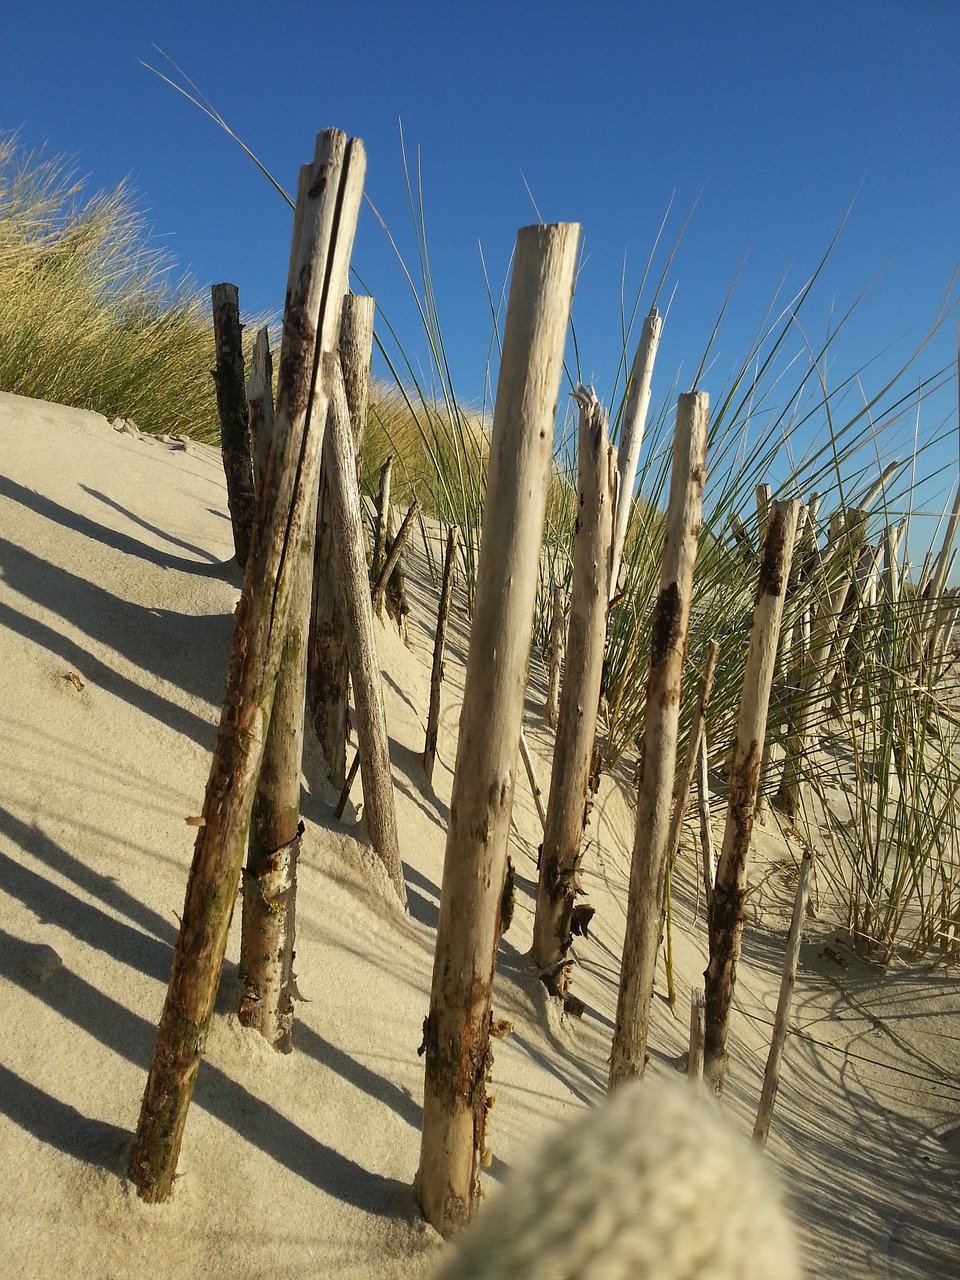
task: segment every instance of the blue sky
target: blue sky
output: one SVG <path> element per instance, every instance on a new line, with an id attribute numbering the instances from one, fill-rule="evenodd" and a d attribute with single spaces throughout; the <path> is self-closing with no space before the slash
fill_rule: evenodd
<path id="1" fill-rule="evenodd" d="M 57 3 L 39 0 L 4 22 L 0 44 L 0 128 L 19 130 L 21 141 L 71 155 L 94 191 L 129 177 L 160 241 L 201 285 L 231 279 L 247 314 L 277 313 L 282 304 L 291 220 L 289 210 L 230 139 L 137 61 L 164 66 L 154 43 L 178 62 L 288 190 L 319 129 L 332 124 L 364 139 L 368 153 L 367 191 L 412 264 L 415 248 L 401 162 L 399 124 L 413 164 L 419 148 L 428 243 L 441 322 L 456 389 L 466 401 L 480 401 L 492 327 L 479 249 L 497 288 L 504 275 L 517 228 L 538 218 L 582 222 L 584 256 L 574 311 L 582 373 L 609 403 L 621 345 L 621 274 L 630 306 L 663 215 L 673 205 L 640 307 L 645 313 L 672 243 L 699 192 L 699 204 L 666 277 L 661 302 L 674 295 L 660 353 L 653 399 L 666 394 L 679 367 L 681 389 L 692 379 L 738 265 L 749 255 L 701 385 L 715 394 L 743 358 L 783 274 L 788 297 L 814 269 L 851 201 L 853 210 L 803 319 L 813 342 L 881 271 L 835 350 L 837 377 L 895 343 L 863 376 L 868 391 L 879 386 L 921 341 L 960 262 L 958 238 L 960 4 L 955 0 L 608 3 L 293 3 Z M 415 361 L 426 361 L 426 346 L 400 267 L 374 216 L 364 211 L 353 260 Z M 956 358 L 955 315 L 921 356 L 910 382 Z M 957 413 L 955 386 L 921 406 L 921 431 Z M 929 501 L 947 501 L 957 472 L 953 442 L 941 459 L 952 466 Z"/>

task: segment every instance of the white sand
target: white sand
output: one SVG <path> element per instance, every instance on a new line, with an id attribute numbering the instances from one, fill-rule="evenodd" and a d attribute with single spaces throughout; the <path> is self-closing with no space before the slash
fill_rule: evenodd
<path id="1" fill-rule="evenodd" d="M 435 790 L 424 784 L 419 765 L 428 695 L 435 592 L 413 572 L 410 647 L 382 631 L 382 658 L 410 912 L 406 918 L 356 826 L 335 824 L 317 752 L 307 748 L 297 944 L 300 991 L 293 1054 L 277 1057 L 231 1016 L 237 930 L 233 930 L 217 1016 L 190 1113 L 174 1195 L 166 1206 L 142 1206 L 123 1175 L 169 969 L 195 832 L 184 821 L 201 809 L 239 586 L 217 451 L 118 433 L 97 415 L 0 394 L 0 647 L 4 743 L 0 780 L 0 1221 L 0 1276 L 416 1277 L 430 1272 L 441 1242 L 419 1219 L 409 1187 L 418 1161 L 422 1063 L 416 1055 L 428 994 L 466 635 L 462 616 L 452 626 Z M 854 958 L 825 924 L 812 924 L 804 947 L 794 1020 L 808 1038 L 790 1038 L 769 1150 L 791 1194 L 813 1276 L 957 1276 L 960 1264 L 960 1150 L 960 984 L 954 971 L 899 967 L 885 974 Z M 520 778 L 512 852 L 519 874 L 518 912 L 500 954 L 494 1014 L 514 1020 L 515 1033 L 495 1046 L 491 1187 L 547 1126 L 604 1096 L 633 825 L 625 787 L 605 778 L 592 824 L 586 883 L 597 913 L 590 941 L 578 940 L 575 990 L 588 1006 L 582 1022 L 558 1027 L 527 967 L 538 833 L 532 799 Z M 757 839 L 753 922 L 741 964 L 726 1105 L 738 1128 L 751 1132 L 776 996 L 797 853 L 767 831 Z M 686 1002 L 706 963 L 703 915 L 693 923 L 696 878 L 688 858 L 676 887 L 678 1018 L 657 999 L 650 1070 L 667 1074 L 686 1047 Z M 542 719 L 542 673 L 533 669 L 527 728 L 546 787 L 551 739 Z"/>

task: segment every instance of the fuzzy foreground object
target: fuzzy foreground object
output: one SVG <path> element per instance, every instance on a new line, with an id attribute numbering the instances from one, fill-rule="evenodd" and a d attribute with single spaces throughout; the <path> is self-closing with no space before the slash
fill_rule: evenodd
<path id="1" fill-rule="evenodd" d="M 673 1280 L 799 1280 L 801 1272 L 797 1239 L 768 1165 L 725 1121 L 712 1101 L 688 1086 L 636 1080 L 620 1088 L 611 1101 L 591 1111 L 550 1138 L 527 1167 L 515 1170 L 438 1270 L 434 1280 Z"/>

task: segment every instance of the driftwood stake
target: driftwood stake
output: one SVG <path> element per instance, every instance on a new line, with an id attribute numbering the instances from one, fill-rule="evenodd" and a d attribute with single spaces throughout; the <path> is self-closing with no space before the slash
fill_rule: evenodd
<path id="1" fill-rule="evenodd" d="M 542 972 L 553 968 L 565 955 L 571 940 L 571 920 L 576 889 L 591 760 L 595 742 L 605 642 L 613 531 L 617 495 L 616 453 L 608 438 L 607 417 L 592 390 L 579 387 L 576 395 L 580 408 L 578 459 L 578 502 L 567 648 L 567 673 L 562 690 L 544 832 L 533 933 L 533 961 Z"/>
<path id="2" fill-rule="evenodd" d="M 388 515 L 390 504 L 391 479 L 393 459 L 392 455 L 387 457 L 382 466 L 379 479 L 379 488 L 370 576 L 371 582 L 376 581 L 386 554 L 385 550 L 387 537 Z"/>
<path id="3" fill-rule="evenodd" d="M 681 673 L 686 644 L 705 475 L 709 399 L 705 393 L 682 393 L 677 408 L 670 492 L 659 594 L 653 611 L 650 667 L 647 684 L 643 759 L 631 869 L 626 930 L 608 1084 L 613 1090 L 629 1076 L 643 1074 L 663 908 L 671 804 L 675 777 Z"/>
<path id="4" fill-rule="evenodd" d="M 704 1057 L 705 997 L 703 987 L 691 990 L 690 1028 L 687 1071 L 688 1079 L 699 1085 L 703 1080 Z"/>
<path id="5" fill-rule="evenodd" d="M 236 559 L 241 568 L 245 568 L 251 544 L 256 505 L 250 438 L 248 426 L 238 289 L 236 285 L 224 283 L 212 285 L 212 307 L 216 352 L 216 366 L 213 373 L 221 430 L 221 447 L 226 481 L 228 505 L 233 531 Z"/>
<path id="6" fill-rule="evenodd" d="M 346 603 L 346 636 L 357 718 L 357 737 L 366 824 L 372 844 L 387 870 L 403 906 L 407 901 L 400 856 L 381 672 L 375 638 L 375 628 L 364 549 L 360 500 L 350 419 L 342 372 L 338 363 L 332 381 L 328 421 L 329 447 L 325 455 L 329 468 L 332 527 Z"/>
<path id="7" fill-rule="evenodd" d="M 312 468 L 323 429 L 328 384 L 362 188 L 365 159 L 362 144 L 330 129 L 319 136 L 299 249 L 298 282 L 287 298 L 279 377 L 275 449 L 271 451 L 264 491 L 264 519 L 258 522 L 237 615 L 223 708 L 190 875 L 172 970 L 130 1160 L 130 1173 L 144 1201 L 165 1200 L 172 1186 L 190 1099 L 216 995 L 271 707 L 308 498 L 313 492 Z"/>
<path id="8" fill-rule="evenodd" d="M 247 411 L 254 470 L 254 486 L 258 499 L 263 487 L 267 458 L 274 430 L 273 361 L 269 343 L 269 333 L 267 327 L 262 327 L 257 334 L 253 350 L 250 373 L 246 386 Z"/>
<path id="9" fill-rule="evenodd" d="M 418 499 L 414 498 L 395 536 L 390 541 L 389 548 L 372 590 L 372 596 L 374 611 L 380 613 L 387 585 L 399 563 L 402 552 L 413 526 L 413 522 L 420 511 Z"/>
<path id="10" fill-rule="evenodd" d="M 432 782 L 438 742 L 441 690 L 444 675 L 443 656 L 452 595 L 457 535 L 456 527 L 451 526 L 448 531 L 433 655 L 429 707 L 423 761 L 423 767 L 427 781 Z"/>
<path id="11" fill-rule="evenodd" d="M 618 489 L 619 497 L 613 538 L 609 590 L 609 600 L 615 597 L 627 529 L 632 507 L 633 492 L 649 407 L 653 371 L 663 326 L 663 320 L 654 304 L 644 320 L 628 383 L 618 448 Z"/>
<path id="12" fill-rule="evenodd" d="M 521 727 L 519 742 L 519 749 L 542 828 L 546 825 L 546 811 L 544 807 L 543 796 L 525 734 Z"/>
<path id="13" fill-rule="evenodd" d="M 492 980 L 499 935 L 509 833 L 556 410 L 580 227 L 563 224 L 526 227 L 518 235 L 491 439 L 489 478 L 444 865 L 429 1014 L 424 1025 L 425 1080 L 421 1152 L 414 1190 L 427 1221 L 445 1236 L 462 1227 L 474 1211 L 485 1148 Z"/>
<path id="14" fill-rule="evenodd" d="M 705 897 L 705 903 L 708 909 L 712 900 L 716 871 L 716 862 L 711 822 L 708 768 L 708 744 L 705 726 L 701 732 L 701 739 L 698 754 L 697 783 L 701 852 Z"/>
<path id="15" fill-rule="evenodd" d="M 706 1018 L 705 1062 L 707 1074 L 716 1092 L 721 1093 L 726 1062 L 727 1034 L 743 928 L 747 870 L 771 687 L 779 643 L 780 625 L 793 552 L 800 503 L 776 501 L 770 507 L 747 659 L 733 760 L 729 778 L 729 798 L 726 824 L 709 914 L 709 963 L 705 972 Z"/>
<path id="16" fill-rule="evenodd" d="M 766 1065 L 760 1102 L 753 1135 L 754 1142 L 762 1149 L 766 1143 L 778 1089 L 783 1050 L 788 1028 L 789 1016 L 798 965 L 803 925 L 809 890 L 812 856 L 811 850 L 806 848 L 803 854 L 792 918 L 786 945 L 786 953 L 771 1043 Z"/>
<path id="17" fill-rule="evenodd" d="M 330 442 L 326 443 L 321 471 L 307 672 L 307 698 L 311 721 L 326 764 L 329 780 L 336 789 L 342 789 L 345 781 L 349 712 L 348 708 L 349 676 L 343 589 L 339 572 L 339 560 L 333 539 L 327 456 Z M 340 339 L 340 359 L 356 453 L 359 458 L 368 407 L 375 299 L 347 294 L 344 300 Z"/>

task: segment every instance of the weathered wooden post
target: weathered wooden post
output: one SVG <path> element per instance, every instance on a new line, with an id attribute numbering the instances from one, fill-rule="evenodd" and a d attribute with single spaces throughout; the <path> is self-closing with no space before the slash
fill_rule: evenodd
<path id="1" fill-rule="evenodd" d="M 537 891 L 532 953 L 534 962 L 542 972 L 559 963 L 568 948 L 591 760 L 595 742 L 605 642 L 613 531 L 617 496 L 616 453 L 607 436 L 607 416 L 592 391 L 579 387 L 576 396 L 580 409 L 578 460 L 578 501 L 567 647 L 567 673 L 561 695 Z"/>
<path id="2" fill-rule="evenodd" d="M 500 931 L 500 913 L 547 492 L 564 343 L 571 302 L 579 229 L 575 224 L 529 226 L 518 234 L 492 431 L 488 487 L 443 875 L 429 1014 L 424 1025 L 425 1081 L 421 1154 L 414 1189 L 426 1219 L 445 1236 L 461 1227 L 474 1211 L 485 1141 L 492 980 Z"/>
<path id="3" fill-rule="evenodd" d="M 258 498 L 263 486 L 268 454 L 274 431 L 273 364 L 267 327 L 262 327 L 258 332 L 253 349 L 250 372 L 246 386 L 247 412 L 254 473 L 254 487 Z"/>
<path id="4" fill-rule="evenodd" d="M 339 574 L 339 560 L 333 540 L 328 473 L 330 467 L 325 458 L 322 465 L 317 520 L 317 533 L 307 665 L 307 695 L 310 717 L 326 764 L 330 783 L 341 791 L 346 777 L 349 671 L 342 585 Z M 373 297 L 349 295 L 344 298 L 340 340 L 340 359 L 356 453 L 360 456 L 368 407 L 375 305 Z"/>
<path id="5" fill-rule="evenodd" d="M 423 767 L 427 781 L 432 782 L 438 742 L 441 690 L 444 673 L 443 658 L 447 627 L 452 598 L 453 580 L 457 539 L 457 529 L 452 525 L 448 531 L 445 554 L 432 664 L 430 696 L 423 760 Z"/>
<path id="6" fill-rule="evenodd" d="M 318 457 L 339 320 L 362 189 L 365 159 L 362 143 L 333 129 L 319 134 L 300 240 L 296 285 L 287 298 L 278 388 L 276 441 L 267 470 L 263 520 L 258 522 L 238 610 L 224 701 L 171 974 L 130 1161 L 130 1173 L 142 1199 L 164 1200 L 171 1189 L 192 1091 L 216 995 L 284 637 L 301 532 L 313 490 L 312 470 Z"/>
<path id="7" fill-rule="evenodd" d="M 726 1062 L 727 1032 L 743 929 L 746 879 L 770 694 L 780 637 L 780 627 L 797 526 L 800 502 L 773 501 L 769 510 L 742 695 L 732 767 L 730 771 L 727 819 L 708 918 L 710 959 L 705 974 L 706 1012 L 705 1069 L 716 1092 L 721 1093 Z"/>
<path id="8" fill-rule="evenodd" d="M 706 393 L 683 393 L 678 400 L 670 492 L 659 594 L 653 611 L 650 667 L 647 684 L 643 757 L 629 891 L 627 920 L 609 1079 L 611 1091 L 631 1075 L 643 1074 L 664 899 L 667 850 L 676 761 L 681 674 L 686 645 L 705 476 L 709 401 Z"/>
<path id="9" fill-rule="evenodd" d="M 404 908 L 407 902 L 399 845 L 382 684 L 365 553 L 354 447 L 342 371 L 338 363 L 332 381 L 328 420 L 329 445 L 325 453 L 328 471 L 333 540 L 338 552 L 339 575 L 344 589 L 348 660 L 352 675 L 357 718 L 357 740 L 367 828 L 372 844 L 387 870 Z"/>
<path id="10" fill-rule="evenodd" d="M 633 489 L 636 477 L 651 395 L 652 376 L 663 325 L 663 320 L 654 304 L 644 321 L 629 378 L 619 440 L 618 457 L 618 503 L 612 550 L 609 599 L 615 596 L 628 523 L 632 507 Z"/>
<path id="11" fill-rule="evenodd" d="M 812 860 L 812 852 L 809 847 L 804 849 L 791 923 L 787 939 L 784 965 L 771 1043 L 766 1065 L 760 1102 L 753 1135 L 754 1142 L 761 1148 L 765 1147 L 778 1090 L 782 1057 L 788 1026 L 789 1015 L 796 979 L 804 919 L 808 897 Z"/>
<path id="12" fill-rule="evenodd" d="M 221 446 L 237 564 L 245 569 L 252 538 L 256 503 L 247 412 L 238 289 L 235 284 L 213 284 L 211 291 L 216 354 L 216 365 L 213 372 L 221 431 Z"/>
<path id="13" fill-rule="evenodd" d="M 705 1006 L 705 997 L 703 987 L 691 990 L 689 1042 L 687 1069 L 688 1078 L 696 1085 L 702 1084 L 704 1064 Z"/>

